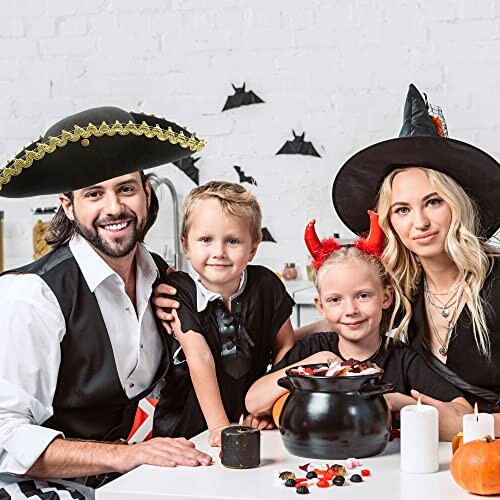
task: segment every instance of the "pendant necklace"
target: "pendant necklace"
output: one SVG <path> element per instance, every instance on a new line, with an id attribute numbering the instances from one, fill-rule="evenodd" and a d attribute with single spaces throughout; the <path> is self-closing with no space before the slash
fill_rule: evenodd
<path id="1" fill-rule="evenodd" d="M 450 312 L 450 308 L 457 303 L 456 298 L 459 290 L 459 286 L 458 282 L 453 285 L 451 289 L 447 292 L 442 294 L 436 294 L 430 291 L 426 280 L 424 276 L 424 292 L 426 296 L 427 301 L 434 307 L 439 311 L 443 318 L 448 318 Z M 451 296 L 446 303 L 441 301 L 438 296 L 441 295 L 447 295 L 454 292 Z M 434 301 L 432 297 L 434 297 L 438 304 Z"/>

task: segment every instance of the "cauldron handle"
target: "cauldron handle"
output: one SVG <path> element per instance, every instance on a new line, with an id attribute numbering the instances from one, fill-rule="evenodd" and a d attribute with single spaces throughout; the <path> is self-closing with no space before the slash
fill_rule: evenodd
<path id="1" fill-rule="evenodd" d="M 287 377 L 283 377 L 279 379 L 278 378 L 277 383 L 279 386 L 284 388 L 291 392 L 293 390 L 293 386 L 289 378 Z"/>
<path id="2" fill-rule="evenodd" d="M 383 383 L 379 384 L 367 384 L 360 388 L 359 391 L 362 396 L 366 398 L 372 396 L 383 394 L 390 392 L 394 390 L 393 384 L 389 383 Z"/>

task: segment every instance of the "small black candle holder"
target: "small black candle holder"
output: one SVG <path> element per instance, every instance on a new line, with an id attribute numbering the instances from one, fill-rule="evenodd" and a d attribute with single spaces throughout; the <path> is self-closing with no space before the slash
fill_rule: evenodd
<path id="1" fill-rule="evenodd" d="M 260 430 L 253 428 L 239 425 L 229 427 L 222 430 L 221 437 L 221 462 L 225 467 L 239 469 L 253 468 L 260 465 Z"/>

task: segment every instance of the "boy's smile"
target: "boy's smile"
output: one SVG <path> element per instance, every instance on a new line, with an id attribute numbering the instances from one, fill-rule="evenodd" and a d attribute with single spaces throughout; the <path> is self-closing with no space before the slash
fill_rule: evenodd
<path id="1" fill-rule="evenodd" d="M 238 290 L 242 273 L 255 255 L 259 242 L 252 241 L 249 221 L 244 218 L 231 215 L 224 212 L 220 202 L 216 199 L 201 199 L 193 210 L 187 240 L 182 237 L 182 242 L 186 256 L 197 273 L 202 284 L 209 289 L 221 294 L 226 300 Z"/>

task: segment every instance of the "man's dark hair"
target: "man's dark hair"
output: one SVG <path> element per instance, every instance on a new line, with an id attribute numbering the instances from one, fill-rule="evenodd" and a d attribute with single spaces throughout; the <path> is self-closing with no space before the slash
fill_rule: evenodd
<path id="1" fill-rule="evenodd" d="M 69 241 L 73 235 L 78 233 L 75 223 L 67 217 L 62 206 L 60 206 L 50 223 L 45 240 L 48 245 L 55 249 L 60 247 Z M 142 234 L 145 236 L 156 220 L 159 208 L 159 202 L 153 187 L 151 187 L 150 203 L 147 214 L 145 227 Z M 145 191 L 146 181 L 155 175 L 153 174 L 144 174 L 141 170 L 140 175 L 143 188 Z M 62 193 L 73 203 L 73 192 Z"/>

